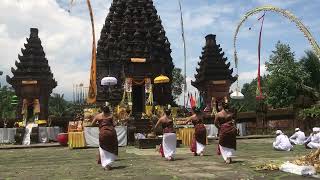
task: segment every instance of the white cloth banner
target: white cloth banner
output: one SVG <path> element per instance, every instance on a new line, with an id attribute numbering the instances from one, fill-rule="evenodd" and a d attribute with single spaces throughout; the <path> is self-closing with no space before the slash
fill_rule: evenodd
<path id="1" fill-rule="evenodd" d="M 54 127 L 39 127 L 39 142 L 42 143 L 46 143 L 50 141 L 57 141 L 57 137 L 60 132 L 60 127 L 56 126 Z"/>
<path id="2" fill-rule="evenodd" d="M 84 130 L 85 140 L 88 147 L 99 147 L 99 128 L 97 127 L 84 127 Z M 115 129 L 117 133 L 118 141 L 118 146 L 126 146 L 127 144 L 127 127 L 125 126 L 116 126 Z"/>
<path id="3" fill-rule="evenodd" d="M 239 130 L 239 135 L 242 136 L 246 136 L 246 123 L 239 123 L 236 125 L 238 130 Z"/>
<path id="4" fill-rule="evenodd" d="M 218 135 L 218 130 L 214 124 L 205 124 L 205 125 L 207 132 L 207 136 L 208 138 L 217 137 Z M 236 126 L 239 131 L 239 135 L 241 136 L 245 136 L 246 134 L 246 123 L 239 123 L 237 124 L 236 125 Z"/>
<path id="5" fill-rule="evenodd" d="M 14 143 L 15 141 L 14 137 L 16 133 L 16 128 L 0 128 L 0 143 Z"/>
<path id="6" fill-rule="evenodd" d="M 218 131 L 218 130 L 214 124 L 205 124 L 205 125 L 207 132 L 207 136 L 208 138 L 217 137 Z"/>

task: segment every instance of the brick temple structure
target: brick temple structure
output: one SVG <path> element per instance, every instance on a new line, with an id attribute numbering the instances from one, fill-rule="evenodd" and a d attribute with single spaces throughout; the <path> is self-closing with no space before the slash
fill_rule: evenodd
<path id="1" fill-rule="evenodd" d="M 21 50 L 22 55 L 18 55 L 19 61 L 15 61 L 16 69 L 12 68 L 11 71 L 13 73 L 13 77 L 6 76 L 8 83 L 14 88 L 15 92 L 19 99 L 17 118 L 20 120 L 26 118 L 28 120 L 35 117 L 36 114 L 36 119 L 43 120 L 47 120 L 48 116 L 48 103 L 50 95 L 52 91 L 57 85 L 50 68 L 43 49 L 40 38 L 38 36 L 38 29 L 34 28 L 30 28 L 30 37 L 26 39 L 27 42 Z"/>
<path id="2" fill-rule="evenodd" d="M 105 23 L 101 31 L 100 41 L 98 41 L 97 52 L 97 102 L 100 103 L 107 101 L 117 105 L 122 100 L 126 85 L 130 86 L 127 90 L 130 94 L 131 102 L 134 112 L 145 112 L 146 100 L 150 94 L 147 89 L 151 83 L 152 87 L 153 101 L 158 105 L 172 104 L 173 100 L 171 93 L 171 82 L 162 84 L 154 84 L 153 79 L 161 75 L 165 75 L 172 81 L 172 72 L 174 65 L 172 61 L 170 45 L 169 41 L 167 37 L 160 18 L 154 5 L 152 0 L 113 0 L 109 13 L 105 19 Z M 102 78 L 108 76 L 115 77 L 118 81 L 117 85 L 106 88 L 100 85 Z"/>
<path id="3" fill-rule="evenodd" d="M 224 53 L 220 47 L 216 42 L 216 35 L 210 34 L 205 37 L 206 41 L 205 46 L 201 49 L 203 49 L 202 54 L 198 63 L 199 67 L 196 69 L 197 73 L 195 76 L 195 80 L 190 83 L 197 88 L 204 100 L 206 106 L 210 106 L 213 97 L 220 102 L 224 97 L 229 96 L 229 92 L 231 84 L 235 82 L 237 78 L 232 75 L 234 69 L 230 69 L 230 62 L 226 63 L 227 59 L 224 55 Z"/>

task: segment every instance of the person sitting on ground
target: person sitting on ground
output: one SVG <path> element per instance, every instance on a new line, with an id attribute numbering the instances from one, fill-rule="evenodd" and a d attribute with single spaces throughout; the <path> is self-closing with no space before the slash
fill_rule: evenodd
<path id="1" fill-rule="evenodd" d="M 284 151 L 291 151 L 293 147 L 290 142 L 288 137 L 280 130 L 277 130 L 276 132 L 277 138 L 276 136 L 276 140 L 277 141 L 273 142 L 273 147 L 275 150 Z"/>
<path id="2" fill-rule="evenodd" d="M 307 149 L 316 149 L 320 148 L 320 136 L 319 131 L 320 133 L 320 128 L 315 127 L 314 126 L 313 131 L 310 135 L 305 142 L 305 145 Z"/>
<path id="3" fill-rule="evenodd" d="M 306 138 L 305 135 L 304 131 L 303 133 L 299 128 L 296 128 L 295 131 L 295 133 L 289 138 L 290 142 L 294 145 L 303 145 Z"/>

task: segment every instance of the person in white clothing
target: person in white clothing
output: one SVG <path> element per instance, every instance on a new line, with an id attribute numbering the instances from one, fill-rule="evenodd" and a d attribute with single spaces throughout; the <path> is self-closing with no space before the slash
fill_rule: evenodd
<path id="1" fill-rule="evenodd" d="M 311 149 L 316 149 L 320 148 L 320 128 L 315 127 L 314 126 L 313 131 L 305 142 L 306 148 Z"/>
<path id="2" fill-rule="evenodd" d="M 273 142 L 273 147 L 275 150 L 284 151 L 290 151 L 293 147 L 290 142 L 288 137 L 280 130 L 277 130 L 276 132 L 277 138 L 276 136 L 276 140 L 277 141 Z"/>
<path id="3" fill-rule="evenodd" d="M 296 128 L 295 131 L 295 133 L 289 138 L 290 142 L 294 145 L 303 145 L 305 141 L 306 137 L 305 138 L 305 133 L 303 132 L 298 128 Z"/>

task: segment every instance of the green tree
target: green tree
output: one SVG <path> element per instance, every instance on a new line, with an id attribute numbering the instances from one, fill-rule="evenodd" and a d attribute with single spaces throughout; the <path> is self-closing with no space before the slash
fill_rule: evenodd
<path id="1" fill-rule="evenodd" d="M 182 93 L 183 90 L 182 87 L 183 89 L 182 85 L 183 87 L 184 78 L 181 72 L 183 71 L 179 68 L 174 68 L 172 74 L 172 94 L 174 99 L 177 99 Z"/>
<path id="2" fill-rule="evenodd" d="M 314 52 L 309 50 L 309 51 L 304 52 L 307 54 L 303 57 L 302 57 L 300 62 L 301 62 L 303 67 L 305 71 L 310 73 L 310 79 L 307 80 L 306 85 L 307 85 L 318 90 L 319 92 L 320 88 L 320 62 L 318 58 L 315 54 Z"/>
<path id="3" fill-rule="evenodd" d="M 249 83 L 245 83 L 242 88 L 241 92 L 244 96 L 244 99 L 242 100 L 234 100 L 232 99 L 230 104 L 240 112 L 251 111 L 256 111 L 257 102 L 256 98 L 257 82 L 257 78 L 255 78 Z M 266 80 L 267 80 L 267 76 L 263 76 L 262 78 L 261 76 L 261 81 L 262 91 L 264 95 L 266 90 L 265 84 Z"/>
<path id="4" fill-rule="evenodd" d="M 70 105 L 71 104 L 64 99 L 64 95 L 56 94 L 55 93 L 50 97 L 49 102 L 49 115 L 51 116 L 58 117 L 62 117 L 65 112 L 66 114 L 66 112 Z"/>
<path id="5" fill-rule="evenodd" d="M 5 124 L 6 123 L 8 119 L 15 119 L 16 111 L 16 105 L 11 104 L 12 98 L 15 95 L 13 90 L 6 86 L 4 86 L 0 88 L 0 118 L 4 120 Z"/>
<path id="6" fill-rule="evenodd" d="M 280 40 L 276 45 L 276 50 L 272 51 L 273 54 L 270 56 L 270 60 L 266 63 L 267 69 L 269 73 L 268 77 L 267 86 L 268 91 L 267 94 L 267 103 L 271 105 L 271 106 L 275 108 L 279 108 L 291 106 L 298 95 L 298 90 L 310 76 L 304 69 L 301 63 L 295 61 L 294 54 L 291 50 L 289 45 L 280 43 Z"/>

